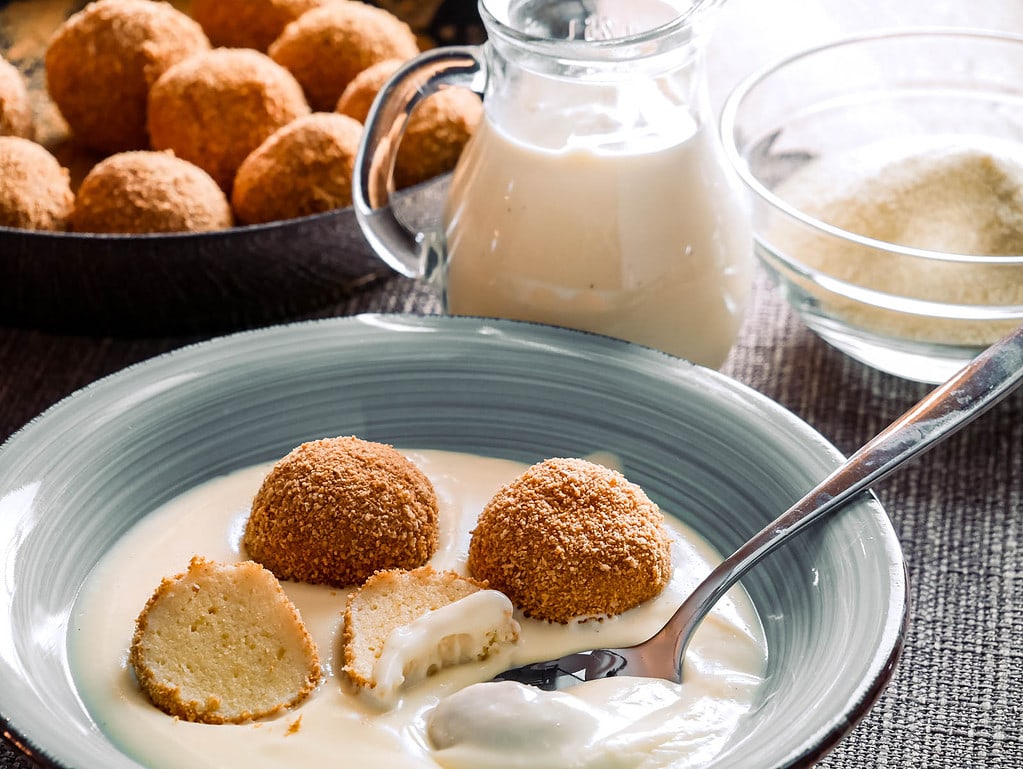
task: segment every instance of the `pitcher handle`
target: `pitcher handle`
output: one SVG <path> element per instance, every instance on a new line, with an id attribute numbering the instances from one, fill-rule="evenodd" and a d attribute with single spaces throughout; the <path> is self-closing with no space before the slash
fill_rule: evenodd
<path id="1" fill-rule="evenodd" d="M 393 172 L 398 146 L 414 107 L 423 99 L 441 89 L 456 86 L 467 87 L 483 96 L 487 70 L 482 48 L 478 46 L 451 46 L 427 51 L 402 66 L 377 94 L 367 119 L 357 154 L 352 192 L 356 217 L 364 235 L 373 249 L 390 268 L 406 277 L 415 278 L 426 274 L 426 255 L 422 246 L 425 234 L 408 229 L 396 216 L 390 202 L 394 189 Z"/>

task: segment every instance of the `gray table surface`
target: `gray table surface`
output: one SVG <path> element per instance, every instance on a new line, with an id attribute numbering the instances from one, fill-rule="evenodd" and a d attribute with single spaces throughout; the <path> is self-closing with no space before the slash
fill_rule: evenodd
<path id="1" fill-rule="evenodd" d="M 913 615 L 904 655 L 891 683 L 870 713 L 819 766 L 831 769 L 894 767 L 1023 769 L 1023 394 L 1015 394 L 966 430 L 883 483 L 877 490 L 901 538 L 911 579 Z M 929 388 L 875 372 L 841 355 L 806 330 L 781 300 L 762 273 L 741 337 L 723 372 L 768 395 L 807 421 L 846 453 L 852 451 L 925 394 Z M 716 106 L 732 84 L 754 66 L 813 43 L 854 31 L 894 25 L 945 25 L 987 27 L 1023 33 L 1023 1 L 979 0 L 970 4 L 917 0 L 894 3 L 864 0 L 731 0 L 722 7 L 721 24 L 711 43 L 710 93 Z M 49 334 L 29 329 L 0 328 L 0 441 L 60 398 L 104 375 L 197 338 L 115 338 Z M 437 302 L 419 286 L 400 278 L 374 284 L 320 315 L 363 312 L 437 312 Z M 0 744 L 0 769 L 26 769 L 32 764 L 8 744 Z"/>

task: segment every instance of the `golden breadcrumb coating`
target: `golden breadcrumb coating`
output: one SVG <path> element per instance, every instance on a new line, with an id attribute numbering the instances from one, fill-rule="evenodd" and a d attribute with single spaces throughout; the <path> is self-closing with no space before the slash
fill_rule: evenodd
<path id="1" fill-rule="evenodd" d="M 252 48 L 265 52 L 269 46 L 282 32 L 285 26 L 305 12 L 333 0 L 192 0 L 190 14 L 202 27 L 213 45 L 220 47 Z"/>
<path id="2" fill-rule="evenodd" d="M 186 572 L 163 579 L 139 615 L 128 658 L 140 686 L 154 704 L 171 716 L 209 724 L 239 723 L 270 716 L 297 705 L 311 693 L 323 678 L 318 653 L 298 611 L 272 573 L 252 561 L 227 564 L 193 556 Z"/>
<path id="3" fill-rule="evenodd" d="M 75 232 L 116 233 L 197 232 L 230 228 L 233 223 L 232 211 L 224 193 L 208 174 L 196 166 L 167 152 L 134 151 L 114 154 L 98 163 L 87 175 L 79 188 L 70 228 Z"/>
<path id="4" fill-rule="evenodd" d="M 350 81 L 341 94 L 336 106 L 336 112 L 350 116 L 361 123 L 365 124 L 373 102 L 377 94 L 395 72 L 405 63 L 400 59 L 391 58 L 380 61 L 368 67 L 359 73 Z"/>
<path id="5" fill-rule="evenodd" d="M 210 49 L 209 41 L 198 24 L 168 3 L 149 0 L 97 0 L 72 16 L 60 27 L 49 42 L 45 57 L 48 92 L 68 124 L 76 142 L 103 153 L 149 148 L 146 126 L 147 95 L 152 84 L 172 65 L 195 53 Z"/>
<path id="6" fill-rule="evenodd" d="M 355 0 L 339 0 L 309 11 L 287 26 L 281 35 L 269 48 L 269 56 L 291 71 L 302 85 L 313 110 L 333 111 L 341 94 L 347 85 L 358 73 L 379 61 L 391 58 L 408 59 L 420 53 L 416 38 L 408 25 L 386 11 Z"/>
<path id="7" fill-rule="evenodd" d="M 303 443 L 273 466 L 254 499 L 242 542 L 250 556 L 275 573 L 278 578 L 338 586 L 359 585 L 377 570 L 396 568 L 414 568 L 425 564 L 435 551 L 438 540 L 438 515 L 436 494 L 430 481 L 410 460 L 390 446 L 353 437 L 338 437 Z"/>
<path id="8" fill-rule="evenodd" d="M 296 120 L 274 133 L 242 163 L 236 176 L 231 200 L 239 221 L 248 224 L 262 223 L 299 217 L 349 206 L 352 202 L 352 179 L 362 128 L 360 123 L 345 116 L 332 113 L 314 113 Z"/>
<path id="9" fill-rule="evenodd" d="M 0 55 L 0 136 L 16 136 L 28 139 L 34 138 L 34 128 L 31 104 L 25 80 L 20 71 Z"/>
<path id="10" fill-rule="evenodd" d="M 483 115 L 482 101 L 474 92 L 463 88 L 447 88 L 431 95 L 418 103 L 411 115 L 395 159 L 394 180 L 397 189 L 412 186 L 453 170 L 463 150 Z M 389 59 L 373 65 L 357 75 L 347 86 L 338 101 L 336 111 L 350 116 L 364 123 L 376 95 L 403 62 L 396 59 Z"/>
<path id="11" fill-rule="evenodd" d="M 464 148 L 473 134 L 483 114 L 482 101 L 474 92 L 462 88 L 447 88 L 431 95 L 417 104 L 411 115 L 397 154 L 394 171 L 394 183 L 397 188 L 403 188 L 423 182 L 454 169 Z"/>
<path id="12" fill-rule="evenodd" d="M 562 623 L 581 618 L 616 615 L 657 595 L 668 583 L 672 570 L 669 537 L 663 525 L 663 514 L 644 492 L 618 472 L 582 459 L 552 459 L 536 464 L 497 493 L 485 507 L 472 534 L 468 558 L 469 573 L 507 595 L 527 616 Z"/>
<path id="13" fill-rule="evenodd" d="M 44 147 L 24 138 L 13 136 L 0 136 L 0 226 L 25 229 L 61 231 L 66 229 L 74 204 L 74 195 L 70 186 L 70 174 Z"/>
<path id="14" fill-rule="evenodd" d="M 277 129 L 310 112 L 301 88 L 289 73 L 260 52 L 249 49 L 218 48 L 189 58 L 170 68 L 154 85 L 150 92 L 148 124 L 153 148 L 159 150 L 170 149 L 178 156 L 193 163 L 209 173 L 222 189 L 229 192 L 236 172 L 243 160 Z"/>

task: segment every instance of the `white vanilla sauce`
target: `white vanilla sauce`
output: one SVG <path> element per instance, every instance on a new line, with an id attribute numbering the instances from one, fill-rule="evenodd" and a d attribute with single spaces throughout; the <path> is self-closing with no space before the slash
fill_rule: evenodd
<path id="1" fill-rule="evenodd" d="M 319 648 L 326 679 L 306 701 L 278 718 L 240 725 L 206 725 L 171 718 L 152 705 L 138 687 L 126 658 L 136 617 L 162 578 L 183 571 L 194 554 L 221 561 L 245 560 L 241 537 L 251 500 L 270 466 L 257 466 L 215 479 L 178 497 L 143 519 L 103 558 L 84 585 L 74 613 L 70 642 L 71 665 L 81 696 L 101 729 L 126 753 L 152 769 L 196 769 L 237 766 L 252 769 L 343 764 L 368 769 L 540 767 L 686 767 L 702 765 L 723 748 L 742 715 L 750 709 L 763 674 L 766 652 L 760 623 L 746 595 L 734 589 L 701 626 L 689 648 L 682 687 L 664 681 L 623 677 L 585 683 L 561 692 L 544 692 L 517 684 L 488 682 L 508 667 L 589 648 L 622 646 L 639 642 L 655 632 L 718 557 L 695 534 L 672 519 L 674 576 L 661 595 L 615 618 L 565 626 L 516 617 L 522 627 L 520 642 L 483 661 L 446 669 L 405 690 L 389 711 L 352 691 L 341 673 L 340 628 L 347 590 L 283 582 Z M 522 473 L 526 466 L 509 461 L 437 451 L 406 451 L 433 481 L 441 504 L 441 541 L 432 565 L 464 573 L 469 534 L 479 512 L 496 490 Z"/>
<path id="2" fill-rule="evenodd" d="M 703 127 L 671 146 L 638 146 L 606 153 L 584 145 L 556 152 L 536 147 L 483 119 L 452 179 L 445 216 L 448 255 L 446 295 L 448 311 L 457 315 L 479 315 L 542 322 L 605 334 L 650 346 L 709 367 L 720 367 L 733 344 L 746 306 L 752 271 L 752 237 L 746 212 L 734 187 L 721 169 L 719 149 L 711 127 Z M 548 137 L 560 130 L 538 116 L 528 124 L 532 133 Z"/>

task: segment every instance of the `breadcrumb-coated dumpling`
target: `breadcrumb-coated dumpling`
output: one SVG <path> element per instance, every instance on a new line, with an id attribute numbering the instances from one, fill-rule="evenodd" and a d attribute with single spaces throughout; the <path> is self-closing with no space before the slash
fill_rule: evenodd
<path id="1" fill-rule="evenodd" d="M 156 706 L 174 717 L 210 724 L 240 723 L 272 715 L 302 702 L 323 679 L 318 652 L 297 610 L 272 573 L 254 562 L 222 563 L 193 556 L 186 572 L 163 580 L 139 615 L 128 658 L 142 689 Z"/>
<path id="2" fill-rule="evenodd" d="M 341 94 L 347 85 L 359 72 L 380 61 L 392 58 L 409 59 L 419 53 L 418 43 L 410 27 L 391 13 L 355 0 L 336 0 L 326 5 L 307 12 L 286 27 L 279 38 L 271 45 L 268 52 L 273 59 L 293 73 L 302 86 L 313 109 L 321 111 L 333 111 Z"/>
<path id="3" fill-rule="evenodd" d="M 28 139 L 34 138 L 34 128 L 31 103 L 24 77 L 15 66 L 0 56 L 0 136 L 16 136 Z"/>
<path id="4" fill-rule="evenodd" d="M 172 65 L 195 53 L 210 49 L 209 42 L 198 23 L 168 3 L 149 0 L 97 0 L 69 18 L 57 31 L 49 42 L 45 57 L 48 92 L 70 127 L 75 142 L 104 153 L 149 148 L 146 123 L 147 95 L 152 84 Z"/>
<path id="5" fill-rule="evenodd" d="M 377 94 L 396 71 L 405 63 L 400 59 L 390 58 L 373 64 L 357 74 L 348 84 L 342 92 L 336 106 L 336 112 L 347 115 L 364 124 L 367 119 L 373 102 Z"/>
<path id="6" fill-rule="evenodd" d="M 200 24 L 213 45 L 220 47 L 252 48 L 265 52 L 269 46 L 281 33 L 286 25 L 297 18 L 305 12 L 333 0 L 193 0 L 190 9 L 191 16 Z"/>
<path id="7" fill-rule="evenodd" d="M 472 136 L 483 114 L 482 101 L 474 92 L 463 88 L 447 88 L 431 95 L 416 105 L 401 141 L 395 163 L 394 180 L 396 188 L 403 188 L 423 182 L 454 169 L 464 148 Z"/>
<path id="8" fill-rule="evenodd" d="M 169 152 L 134 151 L 114 154 L 100 162 L 89 172 L 80 185 L 70 228 L 77 232 L 110 233 L 149 233 L 194 232 L 224 229 L 233 226 L 233 215 L 226 195 L 205 171 Z"/>
<path id="9" fill-rule="evenodd" d="M 453 170 L 466 144 L 474 132 L 483 114 L 483 103 L 476 94 L 465 88 L 446 88 L 431 95 L 417 104 L 410 117 L 395 159 L 394 180 L 396 188 L 412 186 Z M 347 86 L 339 99 L 336 111 L 365 123 L 375 96 L 404 62 L 396 59 L 389 59 L 371 66 L 355 77 Z"/>
<path id="10" fill-rule="evenodd" d="M 0 226 L 25 229 L 61 231 L 66 229 L 74 204 L 74 196 L 70 184 L 70 174 L 48 150 L 32 141 L 17 136 L 0 136 Z"/>
<path id="11" fill-rule="evenodd" d="M 314 113 L 296 120 L 274 133 L 242 163 L 236 176 L 232 194 L 232 204 L 240 221 L 247 224 L 261 223 L 300 217 L 348 206 L 352 201 L 352 178 L 362 127 L 360 123 L 348 117 L 332 113 Z"/>
<path id="12" fill-rule="evenodd" d="M 438 539 L 438 514 L 436 494 L 430 480 L 414 463 L 390 446 L 349 436 L 305 442 L 274 465 L 255 496 L 242 541 L 249 555 L 281 578 L 342 587 L 361 583 L 378 570 L 397 568 L 410 569 L 424 565 L 436 550 Z"/>
<path id="13" fill-rule="evenodd" d="M 150 90 L 148 123 L 153 149 L 168 150 L 208 172 L 222 189 L 229 192 L 236 172 L 243 160 L 276 130 L 310 111 L 299 84 L 289 72 L 258 51 L 247 49 L 218 48 L 208 52 L 194 55 L 167 70 Z"/>
<path id="14" fill-rule="evenodd" d="M 669 536 L 663 526 L 663 514 L 638 486 L 628 481 L 621 473 L 582 459 L 554 458 L 535 465 L 496 493 L 481 513 L 469 543 L 468 568 L 472 575 L 505 594 L 528 616 L 565 624 L 573 619 L 617 615 L 657 595 L 669 582 L 672 570 Z"/>
<path id="15" fill-rule="evenodd" d="M 443 668 L 489 657 L 501 647 L 518 641 L 520 626 L 513 618 L 513 608 L 506 596 L 487 589 L 486 584 L 450 571 L 438 571 L 427 565 L 413 570 L 388 570 L 375 573 L 360 588 L 349 595 L 344 614 L 343 637 L 345 673 L 357 687 L 369 691 L 382 703 L 392 702 L 400 688 L 412 685 Z M 454 612 L 447 608 L 474 595 L 473 604 Z M 427 630 L 431 617 L 438 624 Z"/>

